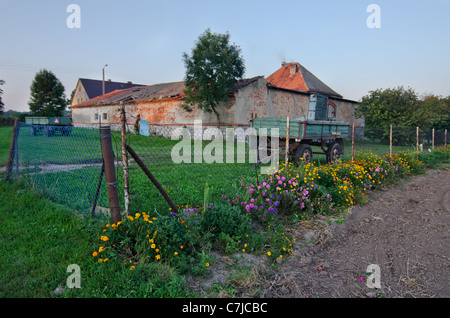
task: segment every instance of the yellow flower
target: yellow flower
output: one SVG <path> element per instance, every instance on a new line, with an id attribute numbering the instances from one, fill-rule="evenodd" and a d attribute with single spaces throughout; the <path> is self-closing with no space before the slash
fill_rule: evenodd
<path id="1" fill-rule="evenodd" d="M 267 253 L 268 256 L 271 256 L 271 252 L 269 250 Z"/>
<path id="2" fill-rule="evenodd" d="M 159 260 L 160 259 L 160 255 L 156 255 L 156 259 Z"/>
<path id="3" fill-rule="evenodd" d="M 94 257 L 95 257 L 99 254 L 97 252 L 93 252 L 92 255 Z"/>
<path id="4" fill-rule="evenodd" d="M 152 244 L 151 247 L 153 249 L 157 246 L 154 244 Z"/>
<path id="5" fill-rule="evenodd" d="M 174 252 L 174 255 L 178 255 L 178 252 Z"/>
<path id="6" fill-rule="evenodd" d="M 130 268 L 130 270 L 134 270 L 135 268 L 136 267 L 132 265 Z"/>
<path id="7" fill-rule="evenodd" d="M 209 267 L 209 263 L 206 263 L 205 266 L 208 267 Z"/>
<path id="8" fill-rule="evenodd" d="M 104 247 L 102 246 L 100 246 L 99 250 L 99 254 L 100 253 L 104 251 Z"/>
<path id="9" fill-rule="evenodd" d="M 109 239 L 109 238 L 105 236 L 101 236 L 100 240 L 101 239 L 103 241 L 108 241 Z"/>

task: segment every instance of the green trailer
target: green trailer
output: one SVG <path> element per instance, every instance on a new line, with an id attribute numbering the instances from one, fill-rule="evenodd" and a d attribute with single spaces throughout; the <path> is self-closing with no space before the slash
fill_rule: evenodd
<path id="1" fill-rule="evenodd" d="M 49 136 L 53 136 L 59 133 L 64 136 L 68 136 L 72 131 L 73 128 L 72 123 L 72 119 L 69 117 L 25 117 L 25 123 L 30 125 L 30 134 L 35 136 L 36 135 L 42 133 L 42 135 L 49 137 Z"/>
<path id="2" fill-rule="evenodd" d="M 306 164 L 312 161 L 313 154 L 322 154 L 326 155 L 327 161 L 336 161 L 344 152 L 344 139 L 351 137 L 350 132 L 350 123 L 341 121 L 337 121 L 333 118 L 327 117 L 327 99 L 322 95 L 311 95 L 308 113 L 306 117 L 294 118 L 290 119 L 277 117 L 265 118 L 256 118 L 252 120 L 252 127 L 259 138 L 258 149 L 262 137 L 267 139 L 266 145 L 269 150 L 273 144 L 272 138 L 278 138 L 278 144 L 280 148 L 288 149 L 288 156 L 298 163 L 301 157 Z M 312 146 L 320 146 L 321 152 L 317 151 L 313 152 Z"/>

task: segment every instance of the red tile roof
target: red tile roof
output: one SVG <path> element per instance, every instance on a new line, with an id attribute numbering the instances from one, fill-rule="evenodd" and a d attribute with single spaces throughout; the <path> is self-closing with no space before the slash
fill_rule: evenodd
<path id="1" fill-rule="evenodd" d="M 342 96 L 333 90 L 321 81 L 313 74 L 297 62 L 292 63 L 283 63 L 281 68 L 275 72 L 266 79 L 267 83 L 271 86 L 279 88 L 310 93 L 320 93 L 329 96 L 338 97 L 342 98 Z"/>

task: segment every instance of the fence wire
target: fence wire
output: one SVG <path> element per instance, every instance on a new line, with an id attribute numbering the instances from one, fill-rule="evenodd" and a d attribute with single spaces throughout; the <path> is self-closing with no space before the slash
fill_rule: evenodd
<path id="1" fill-rule="evenodd" d="M 126 137 L 127 143 L 137 155 L 180 211 L 192 208 L 200 209 L 205 205 L 205 201 L 216 202 L 220 201 L 222 194 L 237 193 L 243 180 L 257 176 L 257 171 L 254 167 L 255 163 L 248 160 L 248 145 L 244 142 L 236 142 L 232 145 L 234 153 L 232 160 L 226 158 L 227 150 L 224 142 L 214 148 L 210 140 L 178 139 L 170 137 L 174 128 L 160 126 L 148 136 L 143 136 L 129 131 Z M 130 212 L 149 212 L 168 213 L 170 206 L 152 182 L 132 157 L 128 153 L 129 165 Z M 122 166 L 117 173 L 120 190 L 123 182 Z M 212 163 L 208 158 L 207 154 L 212 154 Z M 124 196 L 119 193 L 119 198 Z"/>
<path id="2" fill-rule="evenodd" d="M 220 202 L 225 195 L 231 198 L 240 191 L 242 186 L 255 178 L 264 178 L 249 155 L 249 147 L 247 142 L 233 138 L 233 143 L 227 145 L 225 141 L 215 145 L 209 136 L 206 140 L 197 140 L 191 129 L 189 139 L 179 134 L 173 139 L 174 126 L 150 126 L 148 136 L 140 135 L 136 127 L 128 125 L 126 135 L 126 141 L 180 211 L 184 209 L 203 208 L 207 203 Z M 94 205 L 96 213 L 108 214 L 109 203 L 105 177 L 102 173 L 103 156 L 99 128 L 70 127 L 44 130 L 40 127 L 19 122 L 16 132 L 16 146 L 10 172 L 10 176 L 16 179 L 20 177 L 31 187 L 53 201 L 83 213 L 92 213 Z M 128 152 L 129 194 L 129 213 L 146 212 L 168 213 L 172 209 L 159 190 Z M 446 132 L 429 129 L 419 129 L 418 140 L 416 128 L 393 126 L 392 131 L 392 151 L 427 152 L 432 150 L 434 137 L 434 148 L 448 143 Z M 355 128 L 354 151 L 370 151 L 378 155 L 390 154 L 390 126 L 373 128 Z M 124 170 L 122 154 L 121 131 L 117 130 L 111 132 L 120 209 L 125 212 Z M 350 137 L 344 141 L 345 154 L 341 158 L 346 161 L 352 157 L 352 127 L 350 127 Z M 316 155 L 316 162 L 325 163 L 324 156 Z M 284 152 L 280 150 L 280 164 L 284 159 Z M 205 129 L 203 136 L 207 136 Z"/>
<path id="3" fill-rule="evenodd" d="M 355 151 L 371 151 L 376 154 L 381 155 L 389 154 L 391 145 L 392 144 L 392 154 L 400 151 L 413 152 L 428 152 L 433 150 L 433 146 L 436 147 L 444 146 L 448 143 L 445 130 L 434 130 L 434 139 L 433 136 L 433 129 L 425 129 L 413 127 L 392 126 L 392 143 L 391 141 L 391 126 L 367 128 L 369 127 L 359 127 L 355 128 Z M 351 147 L 352 133 L 350 133 L 350 138 L 347 142 L 347 150 Z M 348 155 L 351 152 L 345 151 Z"/>
<path id="4" fill-rule="evenodd" d="M 101 211 L 105 212 L 109 205 L 104 179 L 100 182 L 102 167 L 102 154 L 99 129 L 88 128 L 46 126 L 44 131 L 41 126 L 19 123 L 13 160 L 10 173 L 11 177 L 16 179 L 22 177 L 28 186 L 34 189 L 53 201 L 83 213 L 91 213 L 96 198 L 97 188 L 99 189 L 96 212 Z M 51 129 L 52 133 L 48 133 Z"/>

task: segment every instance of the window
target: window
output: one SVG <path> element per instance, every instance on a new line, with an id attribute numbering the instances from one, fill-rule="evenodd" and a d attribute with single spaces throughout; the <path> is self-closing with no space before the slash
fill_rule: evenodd
<path id="1" fill-rule="evenodd" d="M 327 116 L 328 120 L 335 120 L 336 118 L 336 105 L 332 102 L 328 102 L 327 112 Z"/>
<path id="2" fill-rule="evenodd" d="M 97 121 L 99 119 L 99 115 L 96 113 L 94 116 L 95 120 Z"/>
<path id="3" fill-rule="evenodd" d="M 107 120 L 107 113 L 103 113 L 103 120 Z"/>

